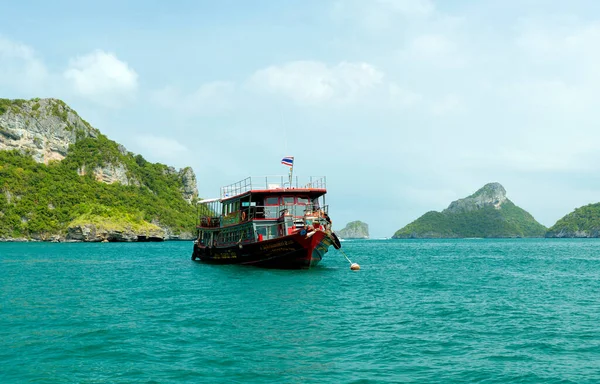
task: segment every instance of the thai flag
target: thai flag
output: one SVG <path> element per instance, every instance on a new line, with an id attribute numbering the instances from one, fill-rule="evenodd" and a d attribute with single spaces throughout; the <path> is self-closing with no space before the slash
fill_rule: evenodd
<path id="1" fill-rule="evenodd" d="M 282 164 L 292 167 L 293 165 L 294 157 L 292 156 L 287 156 L 289 157 L 284 157 L 281 161 Z"/>

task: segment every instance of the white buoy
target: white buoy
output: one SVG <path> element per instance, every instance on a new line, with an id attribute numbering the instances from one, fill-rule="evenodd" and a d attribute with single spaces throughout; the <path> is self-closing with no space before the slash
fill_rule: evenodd
<path id="1" fill-rule="evenodd" d="M 359 270 L 360 270 L 360 268 L 359 264 L 355 263 L 352 262 L 341 248 L 337 250 L 346 258 L 346 259 L 351 265 L 350 264 L 350 269 L 354 271 Z"/>

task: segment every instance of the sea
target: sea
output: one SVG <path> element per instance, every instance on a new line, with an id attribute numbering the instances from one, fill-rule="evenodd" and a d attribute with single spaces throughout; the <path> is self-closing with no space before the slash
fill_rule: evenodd
<path id="1" fill-rule="evenodd" d="M 272 270 L 241 266 L 214 266 L 191 260 L 192 242 L 136 243 L 0 243 L 0 383 L 488 383 L 600 383 L 600 239 L 522 239 L 396 240 L 345 240 L 342 251 L 362 269 L 352 272 L 345 257 L 332 247 L 318 267 L 308 270 Z"/>

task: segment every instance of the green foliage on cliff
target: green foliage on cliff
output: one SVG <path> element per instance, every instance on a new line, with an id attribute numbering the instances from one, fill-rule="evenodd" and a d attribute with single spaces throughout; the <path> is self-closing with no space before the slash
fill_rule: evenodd
<path id="1" fill-rule="evenodd" d="M 585 233 L 591 237 L 598 237 L 600 234 L 600 203 L 590 204 L 576 209 L 556 222 L 548 231 L 546 235 L 548 237 L 560 236 L 563 237 L 571 237 L 580 236 L 580 234 Z M 581 233 L 578 235 L 577 232 Z"/>
<path id="2" fill-rule="evenodd" d="M 174 233 L 195 231 L 196 208 L 183 199 L 180 189 L 182 185 L 178 173 L 170 171 L 166 165 L 139 161 L 130 153 L 120 153 L 118 144 L 99 134 L 98 138 L 83 139 L 70 146 L 68 155 L 63 161 L 46 164 L 36 163 L 30 156 L 14 151 L 0 151 L 0 237 L 29 237 L 35 234 L 65 234 L 68 226 L 77 219 L 99 207 L 103 207 L 116 217 L 137 226 L 142 220 L 148 223 L 155 221 L 171 228 Z M 122 164 L 126 168 L 132 184 L 127 186 L 118 183 L 108 184 L 95 180 L 92 171 L 94 167 L 108 164 Z M 77 171 L 85 169 L 85 175 L 80 176 Z"/>
<path id="3" fill-rule="evenodd" d="M 26 102 L 26 100 L 20 99 L 4 99 L 0 98 L 0 115 L 1 115 L 12 109 L 14 110 L 18 110 L 18 108 Z"/>
<path id="4" fill-rule="evenodd" d="M 545 227 L 537 222 L 530 214 L 515 205 L 508 199 L 497 209 L 492 206 L 485 206 L 479 209 L 455 213 L 449 212 L 438 212 L 432 211 L 425 214 L 418 219 L 399 230 L 394 234 L 393 238 L 461 238 L 482 237 L 493 238 L 516 237 L 543 237 L 546 231 Z"/>
<path id="5" fill-rule="evenodd" d="M 137 233 L 160 231 L 160 227 L 145 220 L 143 212 L 130 209 L 126 210 L 119 207 L 111 207 L 95 204 L 80 204 L 74 213 L 79 215 L 70 223 L 71 226 L 93 224 L 98 231 L 120 231 L 131 230 Z"/>

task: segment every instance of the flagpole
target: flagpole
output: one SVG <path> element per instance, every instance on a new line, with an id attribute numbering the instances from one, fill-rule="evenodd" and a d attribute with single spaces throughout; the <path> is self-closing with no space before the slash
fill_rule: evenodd
<path id="1" fill-rule="evenodd" d="M 282 159 L 282 164 L 283 164 L 290 167 L 289 172 L 289 188 L 292 188 L 293 173 L 294 157 L 292 156 L 287 156 Z"/>

